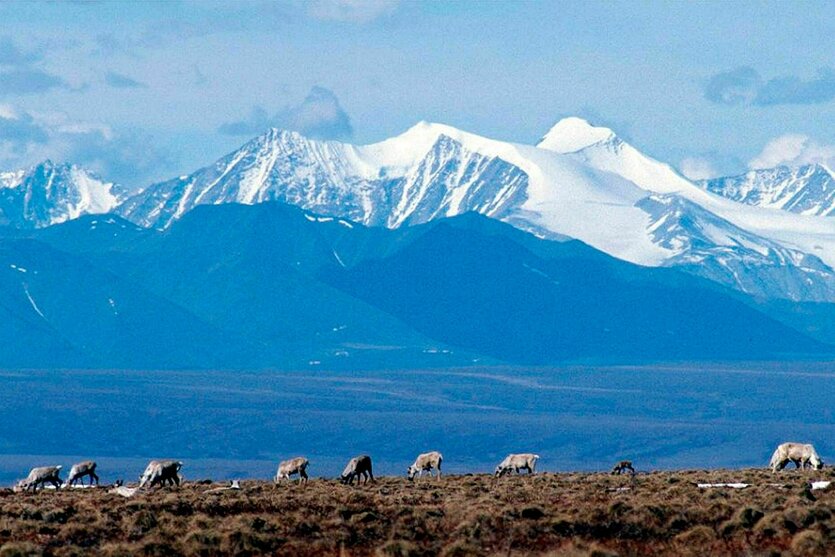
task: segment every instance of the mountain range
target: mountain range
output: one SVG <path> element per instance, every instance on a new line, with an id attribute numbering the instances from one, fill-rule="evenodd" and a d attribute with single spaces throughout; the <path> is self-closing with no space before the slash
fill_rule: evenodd
<path id="1" fill-rule="evenodd" d="M 279 201 L 321 214 L 341 217 L 369 226 L 402 227 L 474 211 L 548 239 L 576 239 L 613 256 L 639 265 L 676 267 L 759 298 L 817 302 L 835 302 L 835 222 L 830 219 L 835 201 L 831 173 L 822 165 L 754 171 L 743 176 L 693 183 L 665 164 L 644 155 L 607 128 L 596 127 L 579 118 L 567 118 L 557 123 L 536 146 L 495 141 L 440 124 L 420 123 L 398 136 L 373 145 L 357 146 L 339 142 L 310 140 L 294 132 L 271 129 L 209 166 L 129 195 L 116 186 L 92 179 L 75 167 L 44 164 L 27 173 L 9 173 L 0 194 L 6 196 L 0 206 L 4 221 L 18 226 L 45 226 L 83 214 L 112 211 L 143 227 L 165 228 L 198 205 Z"/>
<path id="2" fill-rule="evenodd" d="M 135 367 L 229 367 L 463 365 L 476 361 L 545 364 L 568 361 L 633 361 L 718 358 L 807 357 L 830 353 L 835 335 L 835 231 L 831 172 L 822 165 L 753 171 L 741 176 L 692 183 L 672 168 L 641 153 L 610 130 L 574 117 L 559 121 L 536 145 L 514 144 L 481 137 L 445 125 L 422 122 L 396 137 L 367 146 L 308 139 L 294 132 L 271 129 L 209 166 L 131 193 L 76 166 L 46 162 L 31 169 L 0 174 L 0 279 L 5 338 L 20 339 L 19 348 L 0 355 L 0 367 L 49 365 Z"/>

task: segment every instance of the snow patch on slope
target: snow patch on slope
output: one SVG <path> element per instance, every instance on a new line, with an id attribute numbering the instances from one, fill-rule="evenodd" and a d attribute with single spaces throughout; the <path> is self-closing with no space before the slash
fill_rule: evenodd
<path id="1" fill-rule="evenodd" d="M 23 289 L 26 296 L 31 306 L 34 310 L 41 318 L 46 319 L 44 314 L 38 306 L 30 292 L 26 283 L 22 283 Z"/>

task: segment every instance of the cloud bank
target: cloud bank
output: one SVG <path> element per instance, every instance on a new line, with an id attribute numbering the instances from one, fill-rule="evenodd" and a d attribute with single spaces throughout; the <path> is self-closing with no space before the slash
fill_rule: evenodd
<path id="1" fill-rule="evenodd" d="M 718 172 L 714 167 L 712 162 L 706 159 L 697 157 L 688 157 L 681 161 L 679 169 L 684 176 L 691 180 L 699 180 L 712 178 L 717 176 Z"/>
<path id="2" fill-rule="evenodd" d="M 106 73 L 105 78 L 105 83 L 110 86 L 116 88 L 145 88 L 146 85 L 128 76 L 115 72 L 111 71 Z"/>
<path id="3" fill-rule="evenodd" d="M 316 86 L 312 88 L 306 97 L 300 104 L 286 108 L 271 116 L 263 107 L 257 106 L 253 108 L 248 119 L 230 122 L 221 125 L 217 130 L 222 134 L 238 136 L 246 136 L 257 135 L 272 127 L 296 131 L 308 137 L 319 139 L 345 139 L 353 135 L 353 129 L 348 115 L 343 109 L 334 93 L 326 88 Z"/>
<path id="4" fill-rule="evenodd" d="M 394 12 L 400 0 L 310 0 L 307 5 L 309 15 L 317 19 L 357 23 L 366 23 Z"/>
<path id="5" fill-rule="evenodd" d="M 73 120 L 63 113 L 32 113 L 10 105 L 0 105 L 0 170 L 15 170 L 36 164 L 46 159 L 76 163 L 94 171 L 106 179 L 119 182 L 129 187 L 143 186 L 148 179 L 173 170 L 175 162 L 170 152 L 155 146 L 155 142 L 144 133 L 134 129 L 114 129 L 107 125 Z"/>
<path id="6" fill-rule="evenodd" d="M 0 37 L 0 66 L 8 66 L 17 67 L 29 65 L 41 58 L 33 53 L 25 53 L 8 37 Z"/>
<path id="7" fill-rule="evenodd" d="M 778 105 L 806 105 L 826 103 L 835 99 L 835 70 L 828 68 L 820 68 L 811 80 L 792 75 L 773 78 L 767 81 L 754 69 L 748 66 L 717 73 L 710 78 L 705 88 L 704 95 L 706 99 L 716 104 L 731 105 L 773 106 Z"/>
<path id="8" fill-rule="evenodd" d="M 56 89 L 68 89 L 69 85 L 60 77 L 37 67 L 38 63 L 42 60 L 41 56 L 32 52 L 24 52 L 9 37 L 0 37 L 0 96 L 5 97 L 41 93 Z"/>
<path id="9" fill-rule="evenodd" d="M 801 134 L 785 134 L 774 139 L 767 143 L 759 155 L 753 158 L 748 165 L 750 169 L 770 168 L 781 165 L 794 166 L 799 166 L 807 164 L 823 164 L 835 170 L 835 145 L 820 144 L 808 136 Z"/>

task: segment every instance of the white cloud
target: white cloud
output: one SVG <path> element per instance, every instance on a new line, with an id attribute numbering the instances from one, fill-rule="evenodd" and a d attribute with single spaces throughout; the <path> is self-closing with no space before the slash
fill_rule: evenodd
<path id="1" fill-rule="evenodd" d="M 18 170 L 34 165 L 48 158 L 58 162 L 76 163 L 91 169 L 106 179 L 123 183 L 129 187 L 143 185 L 146 178 L 173 166 L 170 153 L 159 149 L 142 131 L 126 129 L 116 130 L 103 123 L 78 121 L 61 112 L 29 112 L 12 105 L 0 105 L 0 170 Z"/>
<path id="2" fill-rule="evenodd" d="M 815 77 L 807 79 L 797 75 L 785 75 L 765 81 L 757 71 L 747 65 L 731 70 L 717 73 L 710 78 L 705 89 L 705 98 L 717 104 L 770 106 L 792 104 L 806 105 L 827 103 L 835 99 L 835 70 L 825 67 L 818 70 Z"/>
<path id="3" fill-rule="evenodd" d="M 14 106 L 7 104 L 0 104 L 0 119 L 13 120 L 18 120 L 20 117 L 19 111 Z"/>
<path id="4" fill-rule="evenodd" d="M 248 119 L 225 123 L 220 126 L 218 130 L 221 134 L 246 136 L 262 133 L 269 127 L 273 127 L 296 131 L 308 137 L 320 139 L 344 139 L 351 136 L 353 131 L 348 114 L 343 110 L 335 94 L 326 88 L 315 86 L 300 104 L 288 107 L 271 116 L 263 107 L 257 106 L 253 108 Z"/>
<path id="5" fill-rule="evenodd" d="M 400 0 L 311 0 L 308 5 L 308 14 L 318 19 L 360 23 L 365 23 L 391 13 L 396 9 Z"/>
<path id="6" fill-rule="evenodd" d="M 749 168 L 754 169 L 775 167 L 780 165 L 797 166 L 813 163 L 821 163 L 827 165 L 831 168 L 835 167 L 835 145 L 826 145 L 818 143 L 806 135 L 798 134 L 785 134 L 770 141 L 766 144 L 761 153 L 749 162 Z"/>
<path id="7" fill-rule="evenodd" d="M 716 177 L 718 173 L 711 162 L 706 159 L 694 157 L 690 157 L 682 160 L 680 166 L 681 173 L 686 177 L 692 180 L 701 180 Z"/>

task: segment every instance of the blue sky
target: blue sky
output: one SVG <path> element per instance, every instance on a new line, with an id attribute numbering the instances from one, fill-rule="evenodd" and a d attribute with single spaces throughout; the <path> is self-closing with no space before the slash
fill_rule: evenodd
<path id="1" fill-rule="evenodd" d="M 561 117 L 577 114 L 610 127 L 644 151 L 695 176 L 737 172 L 757 165 L 835 160 L 835 41 L 831 33 L 832 7 L 825 2 L 423 2 L 388 0 L 324 0 L 267 2 L 253 1 L 232 3 L 188 2 L 12 2 L 0 6 L 0 170 L 25 166 L 45 157 L 86 164 L 105 176 L 135 187 L 205 166 L 269 126 L 293 128 L 313 136 L 369 143 L 401 132 L 419 120 L 438 121 L 500 139 L 533 143 Z"/>

